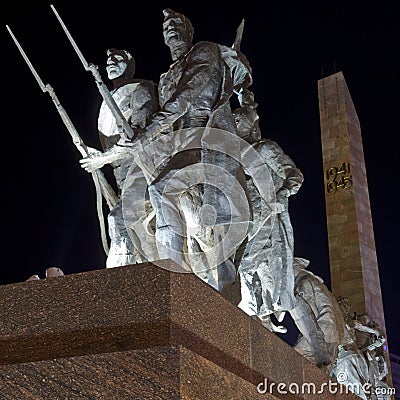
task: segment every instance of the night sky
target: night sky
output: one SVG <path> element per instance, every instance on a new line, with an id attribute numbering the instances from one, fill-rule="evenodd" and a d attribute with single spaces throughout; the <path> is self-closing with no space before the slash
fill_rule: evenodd
<path id="1" fill-rule="evenodd" d="M 2 6 L 1 20 L 2 76 L 2 166 L 3 261 L 0 273 L 0 284 L 21 282 L 36 274 L 43 278 L 46 268 L 57 265 L 67 274 L 104 268 L 106 257 L 102 248 L 95 204 L 95 192 L 92 178 L 79 165 L 80 157 L 48 94 L 42 93 L 7 32 L 5 24 L 11 28 L 44 82 L 52 85 L 58 97 L 86 144 L 100 149 L 96 126 L 101 98 L 90 73 L 85 71 L 50 8 L 50 3 L 55 6 L 87 60 L 99 66 L 103 78 L 108 83 L 105 72 L 106 50 L 111 47 L 123 48 L 131 52 L 136 60 L 136 77 L 158 81 L 160 74 L 167 70 L 171 62 L 169 50 L 164 44 L 162 34 L 163 8 L 169 7 L 188 16 L 194 27 L 194 41 L 207 40 L 230 46 L 234 40 L 237 28 L 244 17 L 245 25 L 241 48 L 252 65 L 254 82 L 251 88 L 257 101 L 262 135 L 276 141 L 295 162 L 305 176 L 303 187 L 290 201 L 290 213 L 295 235 L 295 255 L 311 260 L 309 269 L 323 278 L 329 288 L 330 282 L 317 86 L 317 80 L 342 70 L 360 119 L 389 345 L 390 351 L 400 355 L 400 334 L 398 293 L 400 270 L 397 259 L 399 215 L 398 150 L 396 138 L 399 133 L 397 121 L 400 71 L 399 52 L 399 26 L 394 6 L 376 5 L 349 6 L 340 2 L 304 6 L 299 4 L 291 6 L 282 2 L 246 2 L 240 7 L 231 1 L 174 1 L 165 2 L 144 1 L 112 2 L 102 7 L 85 1 L 83 8 L 64 1 L 7 4 Z M 103 170 L 110 177 L 110 169 Z"/>

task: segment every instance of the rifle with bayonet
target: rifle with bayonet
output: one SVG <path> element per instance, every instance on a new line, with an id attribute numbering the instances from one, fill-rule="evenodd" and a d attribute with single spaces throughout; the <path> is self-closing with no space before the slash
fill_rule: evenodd
<path id="1" fill-rule="evenodd" d="M 57 110 L 69 132 L 75 145 L 83 157 L 90 157 L 89 150 L 82 140 L 77 130 L 63 107 L 58 99 L 52 86 L 43 82 L 8 25 L 6 27 L 21 54 L 31 71 L 43 92 L 47 92 L 50 96 Z M 102 194 L 107 202 L 109 208 L 111 209 L 116 205 L 118 198 L 113 189 L 107 181 L 104 175 L 100 170 L 93 171 L 92 175 L 98 196 Z M 102 207 L 101 202 L 97 201 L 100 224 L 102 232 L 103 244 L 104 249 L 108 254 L 108 248 L 105 234 L 104 223 L 104 219 L 102 216 Z"/>
<path id="2" fill-rule="evenodd" d="M 123 115 L 107 87 L 104 83 L 102 79 L 97 66 L 93 64 L 89 64 L 76 44 L 69 31 L 64 23 L 53 5 L 50 6 L 57 18 L 69 40 L 82 63 L 86 71 L 90 71 L 94 78 L 95 82 L 104 101 L 111 111 L 116 121 L 120 134 L 127 140 L 132 140 L 134 136 L 134 132 L 128 122 Z"/>

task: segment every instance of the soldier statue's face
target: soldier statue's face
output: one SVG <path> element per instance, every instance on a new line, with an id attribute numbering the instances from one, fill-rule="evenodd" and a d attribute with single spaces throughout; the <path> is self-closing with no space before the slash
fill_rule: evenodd
<path id="1" fill-rule="evenodd" d="M 163 27 L 163 31 L 164 41 L 166 45 L 171 46 L 178 44 L 184 43 L 188 40 L 186 31 L 186 27 L 183 20 L 179 18 L 170 18 L 164 22 Z"/>
<path id="2" fill-rule="evenodd" d="M 251 133 L 251 128 L 252 128 L 249 122 L 244 116 L 239 113 L 235 113 L 234 116 L 237 128 L 238 134 L 241 138 L 245 139 L 249 137 Z"/>
<path id="3" fill-rule="evenodd" d="M 123 56 L 119 54 L 111 54 L 107 59 L 107 64 L 106 69 L 108 76 L 109 80 L 115 79 L 121 76 L 124 72 L 127 66 L 127 64 Z"/>

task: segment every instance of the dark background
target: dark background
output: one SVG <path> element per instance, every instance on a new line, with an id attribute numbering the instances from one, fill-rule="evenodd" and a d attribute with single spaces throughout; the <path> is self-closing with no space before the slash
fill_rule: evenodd
<path id="1" fill-rule="evenodd" d="M 290 209 L 295 235 L 296 255 L 310 260 L 310 270 L 321 276 L 330 288 L 330 282 L 317 87 L 317 80 L 339 71 L 343 72 L 361 123 L 372 213 L 390 351 L 400 355 L 400 336 L 398 289 L 399 267 L 397 259 L 399 216 L 398 154 L 399 58 L 399 23 L 395 8 L 382 2 L 372 5 L 338 2 L 312 5 L 248 1 L 239 5 L 231 1 L 173 1 L 165 2 L 141 1 L 98 3 L 53 1 L 55 6 L 87 60 L 99 66 L 105 81 L 106 50 L 111 47 L 127 49 L 136 57 L 136 77 L 158 81 L 160 74 L 168 69 L 170 62 L 169 49 L 164 45 L 162 36 L 163 8 L 169 7 L 188 16 L 195 29 L 194 41 L 207 40 L 231 46 L 238 26 L 245 17 L 242 48 L 253 68 L 253 90 L 257 102 L 263 136 L 276 140 L 302 171 L 306 179 L 298 194 L 291 198 Z M 2 55 L 2 166 L 3 262 L 0 271 L 0 284 L 24 281 L 36 273 L 43 279 L 46 267 L 59 266 L 66 275 L 105 267 L 105 255 L 102 248 L 96 211 L 94 186 L 91 177 L 78 165 L 80 157 L 49 96 L 41 91 L 4 27 L 9 25 L 45 83 L 51 84 L 86 144 L 100 148 L 96 129 L 97 115 L 101 99 L 90 73 L 85 71 L 63 32 L 47 2 L 21 3 L 2 5 L 2 25 L 0 39 Z M 282 337 L 289 342 L 293 341 L 295 328 Z"/>

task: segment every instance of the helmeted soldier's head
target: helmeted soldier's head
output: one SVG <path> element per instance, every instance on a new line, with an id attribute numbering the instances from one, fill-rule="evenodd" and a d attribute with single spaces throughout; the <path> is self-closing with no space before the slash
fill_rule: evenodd
<path id="1" fill-rule="evenodd" d="M 254 96 L 252 92 L 248 90 L 245 90 L 239 93 L 238 97 L 241 107 L 234 110 L 233 113 L 235 120 L 237 128 L 237 132 L 240 137 L 250 143 L 255 143 L 261 139 L 261 133 L 259 123 L 259 117 L 256 111 L 258 104 L 254 100 Z"/>
<path id="2" fill-rule="evenodd" d="M 113 48 L 107 49 L 107 63 L 106 70 L 109 78 L 113 83 L 114 87 L 119 87 L 127 83 L 132 82 L 135 71 L 135 60 L 129 52 L 125 50 L 121 50 Z"/>
<path id="3" fill-rule="evenodd" d="M 191 45 L 193 37 L 194 30 L 192 25 L 189 19 L 185 15 L 176 12 L 170 9 L 164 9 L 163 12 L 164 16 L 163 29 L 164 43 L 170 47 L 176 46 L 184 44 Z"/>

